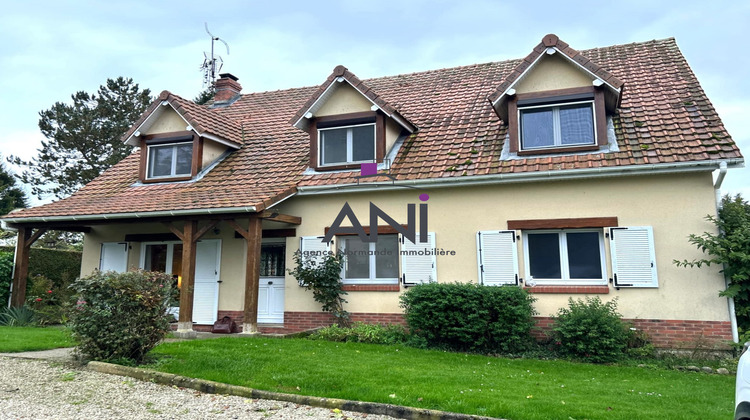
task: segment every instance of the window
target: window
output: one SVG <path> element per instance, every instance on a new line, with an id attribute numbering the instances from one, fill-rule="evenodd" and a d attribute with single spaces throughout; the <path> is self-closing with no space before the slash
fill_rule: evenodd
<path id="1" fill-rule="evenodd" d="M 524 232 L 524 251 L 527 282 L 532 281 L 538 284 L 607 284 L 604 253 L 602 230 L 589 230 L 577 229 L 575 230 L 541 231 L 530 231 Z"/>
<path id="2" fill-rule="evenodd" d="M 522 150 L 588 145 L 596 144 L 593 100 L 562 105 L 548 105 L 519 107 L 519 125 Z"/>
<path id="3" fill-rule="evenodd" d="M 285 245 L 280 243 L 281 244 L 263 244 L 261 247 L 260 277 L 283 277 L 285 274 Z"/>
<path id="4" fill-rule="evenodd" d="M 367 124 L 344 127 L 319 129 L 320 147 L 320 166 L 337 165 L 364 162 L 374 162 L 376 158 L 375 150 L 375 124 Z"/>
<path id="5" fill-rule="evenodd" d="M 373 284 L 378 283 L 397 284 L 399 275 L 398 257 L 399 253 L 398 236 L 394 234 L 379 235 L 376 243 L 365 243 L 355 236 L 342 237 L 342 249 L 345 254 L 344 266 L 342 272 L 342 279 L 344 283 L 354 284 L 359 283 Z"/>
<path id="6" fill-rule="evenodd" d="M 176 177 L 183 176 L 190 176 L 192 167 L 193 143 L 178 143 L 154 145 L 148 145 L 147 179 Z"/>

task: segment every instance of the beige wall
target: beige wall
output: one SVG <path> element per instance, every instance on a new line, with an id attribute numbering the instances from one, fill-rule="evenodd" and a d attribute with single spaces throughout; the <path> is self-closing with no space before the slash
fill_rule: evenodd
<path id="1" fill-rule="evenodd" d="M 514 86 L 517 93 L 524 93 L 549 90 L 588 86 L 592 86 L 592 77 L 577 67 L 561 56 L 560 52 L 553 55 L 544 55 L 536 65 Z"/>
<path id="2" fill-rule="evenodd" d="M 346 82 L 341 82 L 336 89 L 315 114 L 316 117 L 325 116 L 336 115 L 348 113 L 371 111 L 372 103 L 359 92 Z"/>
<path id="3" fill-rule="evenodd" d="M 206 139 L 205 138 L 203 142 L 202 161 L 201 168 L 204 168 L 210 165 L 220 157 L 228 148 L 228 147 L 219 143 Z"/>
<path id="4" fill-rule="evenodd" d="M 184 119 L 177 114 L 171 107 L 168 107 L 149 128 L 144 134 L 148 135 L 155 134 L 185 131 L 188 124 L 186 123 Z"/>
<path id="5" fill-rule="evenodd" d="M 729 321 L 726 299 L 717 297 L 724 284 L 717 268 L 690 269 L 675 267 L 673 260 L 700 258 L 702 254 L 687 242 L 688 234 L 714 230 L 714 226 L 704 220 L 705 215 L 715 213 L 712 179 L 709 173 L 655 176 L 638 176 L 579 181 L 567 181 L 434 189 L 429 190 L 429 227 L 436 235 L 436 247 L 456 251 L 456 256 L 437 256 L 437 277 L 439 282 L 477 282 L 476 232 L 482 230 L 507 229 L 507 220 L 617 216 L 620 226 L 653 226 L 659 281 L 658 289 L 611 289 L 609 294 L 599 295 L 604 301 L 618 298 L 619 311 L 627 318 Z M 400 189 L 392 191 L 294 197 L 277 206 L 284 213 L 302 217 L 303 223 L 297 227 L 297 237 L 287 239 L 287 268 L 292 266 L 292 253 L 298 249 L 300 236 L 324 235 L 324 227 L 330 226 L 345 201 L 349 203 L 363 225 L 368 225 L 370 200 L 398 221 L 406 221 L 406 203 L 419 203 L 417 190 Z M 230 227 L 221 224 L 222 254 L 220 304 L 221 310 L 241 310 L 244 293 L 244 242 L 234 238 Z M 100 240 L 122 241 L 125 233 L 166 231 L 161 225 L 121 225 L 110 227 L 97 227 L 85 237 L 83 272 L 91 271 L 98 264 Z M 347 310 L 354 312 L 400 312 L 397 292 L 349 292 Z M 320 311 L 311 293 L 298 286 L 294 278 L 286 277 L 286 311 Z M 536 308 L 540 315 L 549 316 L 567 304 L 568 294 L 537 294 Z M 130 265 L 136 265 L 140 254 L 137 244 L 132 244 Z M 519 242 L 519 262 L 523 276 L 523 247 Z M 611 263 L 607 249 L 607 276 L 612 277 Z"/>

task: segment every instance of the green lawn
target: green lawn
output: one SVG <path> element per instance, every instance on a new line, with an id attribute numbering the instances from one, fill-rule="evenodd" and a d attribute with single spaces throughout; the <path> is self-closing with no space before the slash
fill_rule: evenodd
<path id="1" fill-rule="evenodd" d="M 732 417 L 734 377 L 634 367 L 592 365 L 558 361 L 509 359 L 414 349 L 409 347 L 327 342 L 301 339 L 224 338 L 160 344 L 153 352 L 157 360 L 150 368 L 171 373 L 279 392 L 379 402 L 513 419 L 724 419 Z"/>
<path id="2" fill-rule="evenodd" d="M 60 327 L 49 327 L 45 328 L 35 327 L 8 327 L 0 326 L 0 353 L 4 353 L 43 350 L 66 347 L 71 347 L 75 345 L 67 329 Z"/>

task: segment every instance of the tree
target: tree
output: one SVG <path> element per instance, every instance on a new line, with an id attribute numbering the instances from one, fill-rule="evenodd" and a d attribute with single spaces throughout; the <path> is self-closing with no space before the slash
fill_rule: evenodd
<path id="1" fill-rule="evenodd" d="M 0 215 L 4 215 L 17 208 L 27 208 L 27 198 L 25 192 L 18 186 L 16 184 L 15 178 L 10 174 L 2 163 L 0 163 Z"/>
<path id="2" fill-rule="evenodd" d="M 0 163 L 0 215 L 4 215 L 17 208 L 27 208 L 27 201 L 26 193 L 17 185 L 14 176 L 10 174 L 2 163 Z M 0 229 L 0 243 L 5 243 L 9 240 L 15 237 L 14 233 Z"/>
<path id="3" fill-rule="evenodd" d="M 131 152 L 132 148 L 120 141 L 120 137 L 130 128 L 146 109 L 151 101 L 149 89 L 140 90 L 138 85 L 129 78 L 118 77 L 117 79 L 108 79 L 94 95 L 81 91 L 71 95 L 73 105 L 57 102 L 49 109 L 40 112 L 39 128 L 47 140 L 43 141 L 36 157 L 28 161 L 12 156 L 7 160 L 12 163 L 26 168 L 18 179 L 32 187 L 32 193 L 41 199 L 51 193 L 57 198 L 64 198 L 95 178 L 102 172 L 121 160 Z"/>
<path id="4" fill-rule="evenodd" d="M 736 313 L 739 327 L 744 331 L 750 331 L 750 204 L 739 195 L 734 197 L 724 196 L 722 200 L 722 207 L 719 211 L 718 218 L 707 215 L 706 219 L 715 224 L 719 230 L 719 234 L 706 232 L 701 235 L 690 234 L 689 242 L 708 255 L 708 258 L 689 261 L 674 261 L 678 266 L 697 267 L 715 265 L 722 266 L 724 275 L 729 281 L 729 286 L 720 295 L 735 299 Z"/>
<path id="5" fill-rule="evenodd" d="M 193 100 L 194 103 L 198 105 L 203 105 L 214 99 L 215 94 L 215 90 L 213 86 L 210 86 L 198 94 Z"/>

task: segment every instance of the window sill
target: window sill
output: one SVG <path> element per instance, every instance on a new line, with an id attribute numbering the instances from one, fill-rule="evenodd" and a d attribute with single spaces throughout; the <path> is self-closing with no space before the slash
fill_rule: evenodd
<path id="1" fill-rule="evenodd" d="M 608 286 L 535 286 L 533 287 L 523 287 L 527 292 L 535 294 L 608 294 L 611 292 Z"/>
<path id="2" fill-rule="evenodd" d="M 141 181 L 143 184 L 156 183 L 170 182 L 183 181 L 191 180 L 192 176 L 187 175 L 189 176 L 166 177 L 160 178 L 153 178 L 145 179 Z"/>
<path id="3" fill-rule="evenodd" d="M 342 286 L 342 290 L 349 292 L 350 291 L 375 291 L 396 292 L 400 291 L 400 284 L 346 284 Z"/>
<path id="4" fill-rule="evenodd" d="M 600 149 L 600 146 L 596 145 L 588 145 L 584 146 L 559 147 L 553 148 L 545 148 L 525 150 L 519 150 L 517 153 L 518 156 L 529 156 L 549 154 L 569 153 L 591 151 L 596 151 Z"/>

